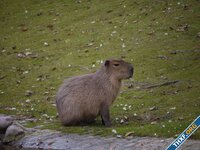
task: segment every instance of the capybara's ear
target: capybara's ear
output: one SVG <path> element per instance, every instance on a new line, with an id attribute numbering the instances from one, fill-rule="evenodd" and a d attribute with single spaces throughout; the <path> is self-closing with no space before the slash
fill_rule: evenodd
<path id="1" fill-rule="evenodd" d="M 109 66 L 110 61 L 108 60 L 106 60 L 104 64 L 106 67 Z"/>

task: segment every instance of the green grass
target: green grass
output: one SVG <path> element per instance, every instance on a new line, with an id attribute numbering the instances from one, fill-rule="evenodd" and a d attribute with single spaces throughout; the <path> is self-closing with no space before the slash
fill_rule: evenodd
<path id="1" fill-rule="evenodd" d="M 89 1 L 84 0 L 79 3 L 75 1 L 45 1 L 33 0 L 22 1 L 0 0 L 0 7 L 0 107 L 0 113 L 22 116 L 29 118 L 36 118 L 37 122 L 28 122 L 26 126 L 32 126 L 43 125 L 43 128 L 56 129 L 64 132 L 71 133 L 102 135 L 113 135 L 111 129 L 116 129 L 118 133 L 124 135 L 128 132 L 133 131 L 136 136 L 148 136 L 173 137 L 183 131 L 200 113 L 200 68 L 200 52 L 193 51 L 199 49 L 200 38 L 197 37 L 200 28 L 199 19 L 200 8 L 199 1 L 195 0 L 165 1 L 133 0 L 99 1 L 101 0 Z M 119 58 L 122 57 L 135 65 L 135 73 L 134 80 L 138 82 L 144 82 L 154 84 L 174 80 L 179 80 L 180 82 L 176 84 L 147 90 L 137 90 L 131 89 L 127 90 L 127 87 L 122 87 L 123 93 L 119 95 L 111 109 L 111 115 L 113 124 L 112 128 L 104 128 L 101 124 L 100 118 L 98 118 L 96 123 L 90 126 L 80 127 L 65 127 L 61 126 L 56 115 L 56 110 L 54 105 L 54 96 L 59 86 L 65 78 L 95 71 L 100 66 L 99 61 L 115 57 Z M 30 52 L 38 57 L 34 58 L 28 57 L 22 58 L 16 57 L 20 53 L 25 53 Z M 129 118 L 128 124 L 121 124 L 114 119 L 118 118 L 121 119 L 125 116 Z M 177 30 L 180 26 L 188 24 L 188 31 L 178 32 Z M 172 50 L 188 50 L 188 52 L 170 54 Z M 133 109 L 125 111 L 121 105 L 131 105 Z M 191 138 L 200 139 L 200 132 L 199 129 Z M 33 95 L 29 97 L 25 96 L 27 90 L 34 91 Z M 156 110 L 150 111 L 149 108 L 156 106 Z M 49 46 L 44 46 L 44 42 L 48 42 Z M 156 120 L 158 124 L 151 124 Z M 25 102 L 29 98 L 31 102 Z M 91 67 L 94 63 L 96 67 Z M 133 116 L 135 112 L 138 116 Z M 160 58 L 165 55 L 164 59 Z"/>

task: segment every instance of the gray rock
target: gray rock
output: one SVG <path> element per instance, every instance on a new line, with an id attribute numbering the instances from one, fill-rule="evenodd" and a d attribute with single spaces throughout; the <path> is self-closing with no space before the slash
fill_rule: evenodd
<path id="1" fill-rule="evenodd" d="M 14 120 L 15 119 L 9 116 L 6 116 L 0 115 L 0 131 L 2 132 L 6 131 L 6 130 L 8 127 L 9 126 L 13 123 Z"/>
<path id="2" fill-rule="evenodd" d="M 20 126 L 17 124 L 13 124 L 9 126 L 6 131 L 5 136 L 3 140 L 4 143 L 8 143 L 19 140 L 19 138 L 20 140 L 23 136 L 24 138 L 25 132 L 22 126 Z"/>
<path id="3" fill-rule="evenodd" d="M 44 149 L 69 150 L 99 150 L 97 149 L 106 150 L 110 150 L 108 149 L 117 150 L 162 150 L 166 148 L 173 140 L 172 138 L 166 138 L 144 137 L 133 137 L 129 139 L 109 137 L 102 137 L 86 135 L 68 134 L 64 134 L 60 132 L 48 130 L 38 130 L 32 134 L 28 134 L 20 140 L 16 142 L 14 146 L 20 147 L 24 149 Z M 199 150 L 200 145 L 200 141 L 198 140 L 187 140 L 180 148 L 180 150 Z"/>

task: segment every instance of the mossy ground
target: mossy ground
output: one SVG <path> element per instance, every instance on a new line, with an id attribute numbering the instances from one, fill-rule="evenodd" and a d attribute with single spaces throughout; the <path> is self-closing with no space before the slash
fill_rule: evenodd
<path id="1" fill-rule="evenodd" d="M 55 129 L 70 133 L 108 135 L 112 135 L 111 129 L 116 129 L 118 133 L 123 135 L 128 132 L 133 131 L 136 136 L 153 136 L 172 137 L 182 132 L 200 113 L 200 52 L 195 50 L 200 50 L 200 38 L 197 36 L 200 31 L 200 5 L 198 0 L 167 0 L 159 1 L 140 0 L 92 1 L 88 0 L 78 1 L 29 0 L 23 1 L 17 0 L 13 1 L 9 0 L 0 0 L 0 7 L 0 89 L 0 113 L 22 116 L 26 116 L 26 118 L 36 118 L 37 122 L 28 122 L 27 126 L 32 126 L 41 125 L 45 128 Z M 139 82 L 143 82 L 155 84 L 173 80 L 180 80 L 178 84 L 146 90 L 137 90 L 131 89 L 127 90 L 127 87 L 122 87 L 123 92 L 117 99 L 111 109 L 111 113 L 113 124 L 112 128 L 104 128 L 101 124 L 100 118 L 98 118 L 96 123 L 92 125 L 83 127 L 78 126 L 74 127 L 62 127 L 56 117 L 56 110 L 54 105 L 54 96 L 59 86 L 66 77 L 83 74 L 95 71 L 100 65 L 99 61 L 114 57 L 123 58 L 128 61 L 133 63 L 135 67 L 135 72 L 134 81 Z M 114 119 L 118 118 L 121 119 L 125 116 L 129 119 L 128 124 L 121 124 Z M 200 140 L 200 132 L 199 129 L 192 137 Z M 123 110 L 125 104 L 132 106 L 130 110 Z M 27 90 L 33 91 L 32 96 L 25 96 Z M 174 54 L 170 52 L 176 50 L 185 50 Z M 152 107 L 158 108 L 154 110 L 149 110 Z"/>

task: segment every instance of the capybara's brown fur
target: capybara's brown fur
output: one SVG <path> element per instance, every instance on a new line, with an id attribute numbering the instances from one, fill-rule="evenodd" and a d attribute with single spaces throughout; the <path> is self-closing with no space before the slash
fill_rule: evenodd
<path id="1" fill-rule="evenodd" d="M 71 125 L 78 124 L 84 122 L 92 122 L 99 115 L 101 114 L 102 122 L 106 127 L 111 125 L 109 114 L 109 107 L 115 100 L 120 89 L 122 79 L 126 79 L 132 77 L 133 73 L 133 66 L 125 61 L 117 59 L 111 59 L 105 61 L 99 70 L 94 73 L 73 77 L 64 81 L 64 82 L 59 89 L 56 95 L 56 104 L 59 116 L 60 119 L 63 125 Z"/>

